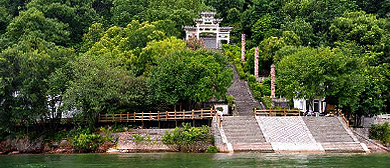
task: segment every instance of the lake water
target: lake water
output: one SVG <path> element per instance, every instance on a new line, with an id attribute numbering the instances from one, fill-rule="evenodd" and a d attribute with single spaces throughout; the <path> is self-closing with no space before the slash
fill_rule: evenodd
<path id="1" fill-rule="evenodd" d="M 163 167 L 174 168 L 176 167 L 187 168 L 233 167 L 320 167 L 385 167 L 390 168 L 390 153 L 382 154 L 278 154 L 248 153 L 244 153 L 226 154 L 222 153 L 214 154 L 196 154 L 174 153 L 135 153 L 133 154 L 77 154 L 55 155 L 14 155 L 12 156 L 0 155 L 0 167 L 8 168 L 12 167 L 41 168 L 51 167 L 56 168 L 82 168 L 109 167 L 120 168 L 127 167 L 154 168 Z"/>

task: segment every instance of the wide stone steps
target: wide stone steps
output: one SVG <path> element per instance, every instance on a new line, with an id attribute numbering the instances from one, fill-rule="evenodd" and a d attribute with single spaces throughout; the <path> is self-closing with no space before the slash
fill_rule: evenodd
<path id="1" fill-rule="evenodd" d="M 313 136 L 317 142 L 354 142 L 354 140 L 351 136 L 345 129 L 344 127 L 338 118 L 334 117 L 302 117 L 302 118 L 306 124 Z"/>
<path id="2" fill-rule="evenodd" d="M 358 142 L 334 142 L 332 143 L 321 143 L 323 148 L 324 148 L 325 152 L 338 153 L 363 153 L 365 152 L 362 147 L 360 143 Z"/>
<path id="3" fill-rule="evenodd" d="M 245 152 L 255 151 L 258 152 L 269 153 L 274 152 L 274 151 L 271 144 L 269 143 L 236 143 L 234 144 L 233 145 L 234 151 Z"/>
<path id="4" fill-rule="evenodd" d="M 228 143 L 229 151 L 240 151 L 277 152 L 337 152 L 356 153 L 365 152 L 366 147 L 360 143 L 343 123 L 343 121 L 336 117 L 313 117 L 291 116 L 283 117 L 255 116 L 226 116 L 223 118 L 222 125 L 223 135 Z M 213 134 L 219 139 L 215 142 L 219 142 L 218 148 L 223 150 L 228 145 L 221 145 L 221 135 L 217 134 Z M 216 127 L 214 123 L 213 127 Z"/>
<path id="5" fill-rule="evenodd" d="M 244 143 L 248 144 L 253 143 L 261 143 L 265 142 L 265 140 L 254 117 L 255 116 L 239 116 L 241 117 L 235 116 L 237 117 L 224 117 L 222 124 L 222 128 L 223 128 L 228 141 L 233 144 L 233 149 L 236 143 Z"/>

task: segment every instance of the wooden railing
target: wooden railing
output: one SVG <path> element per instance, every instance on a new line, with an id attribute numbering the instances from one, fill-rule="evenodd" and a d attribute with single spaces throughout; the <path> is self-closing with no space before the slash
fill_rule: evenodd
<path id="1" fill-rule="evenodd" d="M 347 127 L 349 127 L 349 123 L 348 119 L 346 119 L 344 114 L 339 110 L 337 110 L 339 117 L 340 115 L 345 123 L 346 123 Z"/>
<path id="2" fill-rule="evenodd" d="M 201 109 L 201 110 L 184 111 L 162 112 L 141 112 L 125 113 L 103 114 L 99 114 L 98 117 L 98 122 L 120 122 L 141 121 L 168 121 L 185 120 L 206 119 L 211 119 L 215 116 L 216 112 L 217 111 L 213 109 L 211 110 L 205 110 Z"/>
<path id="3" fill-rule="evenodd" d="M 281 109 L 262 109 L 264 110 L 256 109 L 255 107 L 254 111 L 254 115 L 257 116 L 301 116 L 301 112 L 302 113 L 299 109 L 297 110 Z"/>

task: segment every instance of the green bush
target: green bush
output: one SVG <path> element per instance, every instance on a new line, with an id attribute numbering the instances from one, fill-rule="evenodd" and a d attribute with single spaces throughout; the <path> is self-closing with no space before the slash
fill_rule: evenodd
<path id="1" fill-rule="evenodd" d="M 235 64 L 236 69 L 239 75 L 240 79 L 246 79 L 247 74 L 245 73 L 243 69 L 241 64 L 237 63 L 239 64 Z"/>
<path id="2" fill-rule="evenodd" d="M 231 107 L 233 103 L 234 99 L 234 96 L 232 95 L 228 95 L 230 96 L 226 96 L 228 97 L 226 98 L 228 102 L 228 105 Z"/>
<path id="3" fill-rule="evenodd" d="M 255 83 L 249 83 L 250 85 L 250 87 L 252 91 L 254 98 L 258 100 L 261 100 L 261 98 L 263 94 L 262 92 L 263 88 L 262 89 L 263 85 L 257 82 L 253 82 Z"/>
<path id="4" fill-rule="evenodd" d="M 374 139 L 379 140 L 383 143 L 386 144 L 386 143 L 390 143 L 390 130 L 389 123 L 387 122 L 381 125 L 379 124 L 372 124 L 370 129 L 369 130 L 369 135 L 370 139 Z"/>
<path id="5" fill-rule="evenodd" d="M 205 152 L 206 153 L 218 153 L 218 148 L 215 146 L 208 146 L 208 147 Z"/>
<path id="6" fill-rule="evenodd" d="M 255 76 L 250 74 L 247 76 L 247 81 L 250 83 L 257 83 L 257 80 Z"/>
<path id="7" fill-rule="evenodd" d="M 263 96 L 261 99 L 262 102 L 266 109 L 268 109 L 272 108 L 272 99 L 271 98 L 267 96 Z"/>
<path id="8" fill-rule="evenodd" d="M 97 134 L 79 134 L 73 138 L 73 140 L 71 144 L 76 150 L 90 152 L 88 151 L 93 151 L 97 149 L 100 143 L 104 143 L 104 138 Z"/>
<path id="9" fill-rule="evenodd" d="M 239 46 L 235 45 L 233 45 L 223 44 L 222 46 L 223 54 L 227 56 L 229 61 L 232 61 L 237 58 L 239 59 L 241 55 L 241 48 Z"/>
<path id="10" fill-rule="evenodd" d="M 184 127 L 176 127 L 174 130 L 170 131 L 166 131 L 166 132 L 162 138 L 162 142 L 167 145 L 171 148 L 178 151 L 187 152 L 204 152 L 207 148 L 207 147 L 213 143 L 214 139 L 213 135 L 211 134 L 210 129 L 208 126 L 196 127 L 191 127 L 189 123 L 183 123 L 182 126 Z"/>

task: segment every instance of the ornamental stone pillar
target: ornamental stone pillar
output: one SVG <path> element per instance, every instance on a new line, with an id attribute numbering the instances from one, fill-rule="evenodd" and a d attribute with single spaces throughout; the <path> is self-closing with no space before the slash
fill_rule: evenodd
<path id="1" fill-rule="evenodd" d="M 242 34 L 242 51 L 241 56 L 242 62 L 245 62 L 245 34 Z"/>
<path id="2" fill-rule="evenodd" d="M 254 68 L 254 74 L 256 78 L 259 78 L 259 74 L 258 63 L 259 52 L 259 48 L 257 46 L 255 49 L 255 53 Z"/>
<path id="3" fill-rule="evenodd" d="M 271 96 L 270 96 L 273 100 L 275 97 L 275 66 L 273 63 L 271 66 Z"/>

